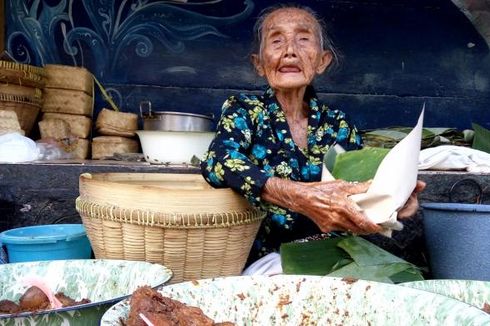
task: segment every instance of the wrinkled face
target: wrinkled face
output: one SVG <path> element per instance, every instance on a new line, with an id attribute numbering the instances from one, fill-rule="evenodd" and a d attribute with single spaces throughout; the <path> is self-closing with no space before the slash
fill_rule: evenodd
<path id="1" fill-rule="evenodd" d="M 260 54 L 251 56 L 258 73 L 265 78 L 273 89 L 288 90 L 304 87 L 311 83 L 316 74 L 322 73 L 332 60 L 331 52 L 322 50 L 320 35 L 320 26 L 313 16 L 306 11 L 296 8 L 284 8 L 272 12 L 264 21 L 262 28 L 262 36 Z"/>

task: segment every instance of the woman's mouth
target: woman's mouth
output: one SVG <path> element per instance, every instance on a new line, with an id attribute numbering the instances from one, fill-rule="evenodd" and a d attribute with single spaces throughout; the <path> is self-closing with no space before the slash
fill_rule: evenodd
<path id="1" fill-rule="evenodd" d="M 286 65 L 288 66 L 283 66 L 279 68 L 279 72 L 284 73 L 296 73 L 301 72 L 301 70 L 298 66 L 290 65 Z"/>

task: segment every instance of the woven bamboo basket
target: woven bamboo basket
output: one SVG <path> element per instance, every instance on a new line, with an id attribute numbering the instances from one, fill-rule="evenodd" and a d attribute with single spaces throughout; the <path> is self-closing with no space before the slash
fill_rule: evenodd
<path id="1" fill-rule="evenodd" d="M 118 112 L 104 108 L 99 112 L 96 122 L 96 129 L 100 135 L 132 137 L 136 135 L 136 131 L 138 128 L 138 115 L 133 113 L 125 112 Z"/>
<path id="2" fill-rule="evenodd" d="M 92 116 L 94 104 L 94 98 L 82 91 L 51 88 L 46 87 L 44 90 L 44 100 L 42 110 L 43 112 L 62 113 L 80 115 L 84 115 L 90 117 Z"/>
<path id="3" fill-rule="evenodd" d="M 22 86 L 14 84 L 6 84 L 0 83 L 0 93 L 3 94 L 12 95 L 16 96 L 29 98 L 31 102 L 41 105 L 43 98 L 42 90 L 38 88 L 26 86 Z"/>
<path id="4" fill-rule="evenodd" d="M 17 132 L 23 135 L 24 135 L 24 131 L 21 129 L 17 115 L 14 111 L 0 110 L 0 135 L 7 134 L 5 133 Z"/>
<path id="5" fill-rule="evenodd" d="M 92 159 L 102 159 L 114 156 L 114 154 L 134 153 L 138 153 L 139 148 L 139 144 L 137 140 L 118 136 L 99 136 L 92 139 Z"/>
<path id="6" fill-rule="evenodd" d="M 86 68 L 63 65 L 47 64 L 44 68 L 47 76 L 46 87 L 50 88 L 82 91 L 91 96 L 93 96 L 94 90 L 94 80 L 93 76 Z"/>
<path id="7" fill-rule="evenodd" d="M 92 119 L 89 117 L 81 115 L 70 114 L 58 113 L 44 113 L 42 116 L 42 120 L 57 119 L 63 120 L 69 124 L 70 131 L 71 135 L 81 138 L 88 138 L 90 134 L 92 126 Z"/>
<path id="8" fill-rule="evenodd" d="M 73 159 L 88 159 L 90 152 L 90 140 L 86 139 L 78 138 L 73 139 L 71 138 L 69 139 L 59 140 L 58 143 L 66 152 L 70 153 Z"/>
<path id="9" fill-rule="evenodd" d="M 0 82 L 7 83 L 11 83 L 23 86 L 28 86 L 37 88 L 41 89 L 45 86 L 46 80 L 45 76 L 45 72 L 43 68 L 30 65 L 0 60 Z"/>
<path id="10" fill-rule="evenodd" d="M 63 139 L 71 137 L 70 126 L 66 121 L 59 119 L 44 119 L 38 122 L 41 139 Z"/>
<path id="11" fill-rule="evenodd" d="M 0 110 L 10 111 L 14 111 L 17 115 L 20 125 L 26 136 L 30 134 L 32 128 L 36 122 L 38 114 L 41 108 L 39 104 L 37 99 L 33 99 L 29 97 L 13 95 L 9 94 L 0 94 Z"/>
<path id="12" fill-rule="evenodd" d="M 251 207 L 246 200 L 229 189 L 215 189 L 209 186 L 201 176 L 193 174 L 127 173 L 81 174 L 79 183 L 80 195 L 76 201 L 76 208 L 82 218 L 96 258 L 139 260 L 162 264 L 170 268 L 173 273 L 172 283 L 190 280 L 240 274 L 244 266 L 261 221 L 266 214 Z"/>

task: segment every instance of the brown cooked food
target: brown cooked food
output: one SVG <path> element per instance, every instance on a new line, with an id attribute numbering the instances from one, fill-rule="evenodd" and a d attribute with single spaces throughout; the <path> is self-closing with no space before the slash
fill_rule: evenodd
<path id="1" fill-rule="evenodd" d="M 20 311 L 31 311 L 44 310 L 50 308 L 50 302 L 48 297 L 42 290 L 35 286 L 31 286 L 20 298 L 19 301 Z"/>
<path id="2" fill-rule="evenodd" d="M 0 314 L 10 314 L 26 312 L 31 312 L 52 309 L 51 303 L 46 293 L 36 286 L 31 286 L 26 291 L 19 299 L 19 304 L 16 303 L 10 300 L 0 300 Z M 63 292 L 59 292 L 54 295 L 61 303 L 63 308 L 81 304 L 90 303 L 89 299 L 83 299 L 78 302 L 62 293 Z"/>
<path id="3" fill-rule="evenodd" d="M 16 313 L 20 310 L 20 308 L 18 304 L 10 300 L 1 300 L 0 303 L 0 313 L 5 313 L 9 314 Z"/>
<path id="4" fill-rule="evenodd" d="M 59 292 L 55 294 L 55 297 L 62 303 L 63 307 L 67 307 L 84 304 L 89 303 L 90 303 L 90 300 L 85 298 L 79 301 L 76 301 L 70 297 L 61 292 Z"/>
<path id="5" fill-rule="evenodd" d="M 126 326 L 144 326 L 148 325 L 140 318 L 140 314 L 144 315 L 154 326 L 181 326 L 185 325 L 192 326 L 230 326 L 235 324 L 229 322 L 221 323 L 216 323 L 210 318 L 205 315 L 200 308 L 187 305 L 183 303 L 161 295 L 160 293 L 148 286 L 144 286 L 137 289 L 132 295 L 130 301 L 130 311 Z"/>

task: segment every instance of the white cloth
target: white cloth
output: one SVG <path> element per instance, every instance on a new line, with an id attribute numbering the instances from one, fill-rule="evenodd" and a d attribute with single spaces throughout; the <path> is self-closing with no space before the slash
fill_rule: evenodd
<path id="1" fill-rule="evenodd" d="M 465 170 L 469 172 L 484 173 L 490 173 L 490 154 L 479 150 L 460 146 L 448 145 L 444 145 L 425 149 L 420 152 L 418 168 L 420 170 Z"/>
<path id="2" fill-rule="evenodd" d="M 249 275 L 247 276 L 256 275 L 265 275 L 270 276 L 279 274 L 283 273 L 280 256 L 278 253 L 271 253 L 259 259 L 253 263 L 242 272 L 242 275 Z"/>

